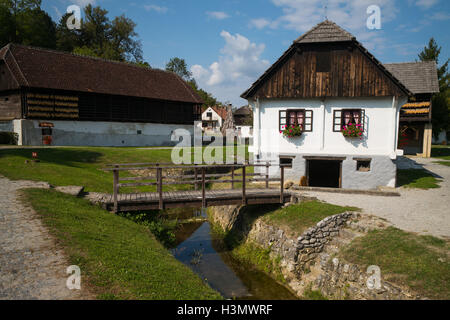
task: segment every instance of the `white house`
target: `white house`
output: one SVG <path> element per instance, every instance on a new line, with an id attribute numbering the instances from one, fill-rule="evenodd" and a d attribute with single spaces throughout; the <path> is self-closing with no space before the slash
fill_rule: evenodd
<path id="1" fill-rule="evenodd" d="M 226 118 L 227 114 L 227 112 L 226 108 L 220 107 L 214 106 L 216 107 L 208 107 L 202 114 L 202 123 L 203 131 L 206 133 L 219 133 Z"/>
<path id="2" fill-rule="evenodd" d="M 412 92 L 390 72 L 349 33 L 327 19 L 296 40 L 286 52 L 242 95 L 253 109 L 254 117 L 254 141 L 253 152 L 256 160 L 287 164 L 291 167 L 286 170 L 285 176 L 297 182 L 302 181 L 309 186 L 357 189 L 374 189 L 381 186 L 396 187 L 396 166 L 395 161 L 403 152 L 397 149 L 400 109 L 407 101 Z M 298 137 L 286 137 L 282 133 L 286 125 L 301 126 L 302 134 Z M 355 137 L 344 137 L 344 129 L 351 124 L 363 131 Z M 279 175 L 279 169 L 275 165 L 270 175 Z"/>
<path id="3" fill-rule="evenodd" d="M 235 111 L 233 114 L 236 133 L 238 137 L 245 138 L 251 138 L 253 135 L 253 112 L 249 106 L 243 106 Z"/>

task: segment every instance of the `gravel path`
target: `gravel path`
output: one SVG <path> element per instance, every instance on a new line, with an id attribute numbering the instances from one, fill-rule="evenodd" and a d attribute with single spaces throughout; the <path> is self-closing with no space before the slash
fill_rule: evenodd
<path id="1" fill-rule="evenodd" d="M 88 292 L 67 290 L 66 283 L 67 279 L 66 268 L 70 265 L 61 249 L 57 246 L 55 241 L 50 235 L 38 216 L 31 208 L 25 206 L 19 199 L 18 189 L 29 188 L 48 188 L 49 184 L 25 181 L 12 181 L 0 176 L 0 296 L 0 300 L 61 300 L 84 299 L 89 298 Z"/>
<path id="2" fill-rule="evenodd" d="M 372 214 L 386 219 L 399 228 L 408 231 L 442 237 L 450 237 L 450 167 L 434 163 L 438 159 L 413 158 L 416 163 L 415 167 L 419 168 L 423 167 L 443 179 L 440 184 L 441 188 L 427 190 L 398 188 L 397 190 L 401 195 L 401 197 L 387 197 L 347 194 L 316 192 L 306 192 L 306 195 L 315 197 L 326 202 L 338 205 L 354 206 L 362 209 L 364 213 Z"/>

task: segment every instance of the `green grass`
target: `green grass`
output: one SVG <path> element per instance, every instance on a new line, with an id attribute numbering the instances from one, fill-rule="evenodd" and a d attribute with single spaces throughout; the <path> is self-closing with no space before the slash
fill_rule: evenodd
<path id="1" fill-rule="evenodd" d="M 436 178 L 428 171 L 423 169 L 419 170 L 413 169 L 408 169 L 404 170 L 398 170 L 397 175 L 397 182 L 399 187 L 425 189 L 440 188 L 439 184 L 440 180 Z"/>
<path id="2" fill-rule="evenodd" d="M 438 162 L 434 162 L 436 163 L 447 166 L 450 166 L 450 161 L 436 161 Z"/>
<path id="3" fill-rule="evenodd" d="M 178 261 L 159 243 L 147 227 L 135 223 L 127 219 L 117 216 L 91 205 L 88 201 L 59 193 L 51 190 L 24 189 L 25 196 L 56 238 L 62 244 L 71 264 L 78 265 L 89 286 L 100 299 L 143 299 L 147 300 L 173 299 L 178 300 L 185 299 L 189 300 L 202 299 L 221 299 L 220 295 L 201 281 L 189 268 Z"/>
<path id="4" fill-rule="evenodd" d="M 356 239 L 347 247 L 342 250 L 340 254 L 349 262 L 358 264 L 362 266 L 376 265 L 381 268 L 383 278 L 402 285 L 406 285 L 421 294 L 429 298 L 436 299 L 450 299 L 450 264 L 448 252 L 450 247 L 448 243 L 444 240 L 430 236 L 419 236 L 391 227 L 387 229 L 372 231 L 364 237 Z"/>
<path id="5" fill-rule="evenodd" d="M 299 204 L 277 209 L 268 213 L 264 217 L 265 221 L 271 224 L 286 228 L 292 232 L 299 235 L 325 218 L 330 216 L 348 211 L 359 211 L 360 209 L 353 207 L 344 207 L 330 204 L 318 201 L 307 201 Z"/>
<path id="6" fill-rule="evenodd" d="M 21 148 L 4 150 L 0 150 L 0 174 L 12 180 L 21 180 L 44 181 L 56 186 L 64 186 L 73 185 L 84 186 L 86 191 L 112 193 L 113 173 L 100 170 L 109 164 L 120 163 L 154 163 L 158 162 L 171 163 L 171 156 L 172 150 L 159 150 L 143 148 L 117 148 L 95 147 L 62 147 L 60 148 L 39 148 L 27 149 Z M 40 162 L 27 164 L 26 160 L 32 160 L 32 152 L 38 152 Z M 188 189 L 193 186 L 178 185 L 166 187 L 165 190 Z M 140 191 L 156 191 L 156 186 L 150 187 L 139 187 Z M 122 188 L 121 192 L 132 192 L 137 188 Z M 224 157 L 226 152 L 224 147 Z"/>

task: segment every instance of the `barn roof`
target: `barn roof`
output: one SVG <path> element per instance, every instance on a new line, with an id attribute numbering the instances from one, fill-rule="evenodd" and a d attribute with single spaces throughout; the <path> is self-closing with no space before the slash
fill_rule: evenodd
<path id="1" fill-rule="evenodd" d="M 357 39 L 351 34 L 343 29 L 333 22 L 329 20 L 325 20 L 314 27 L 309 31 L 298 38 L 294 43 L 309 43 L 326 42 L 330 42 L 351 41 Z"/>
<path id="2" fill-rule="evenodd" d="M 410 90 L 413 94 L 434 93 L 440 92 L 437 71 L 437 67 L 435 61 L 426 61 L 422 62 L 394 63 L 383 65 Z"/>
<path id="3" fill-rule="evenodd" d="M 17 83 L 17 87 L 43 88 L 104 94 L 129 96 L 153 99 L 199 104 L 204 103 L 187 83 L 174 73 L 161 70 L 141 67 L 127 63 L 82 56 L 64 52 L 13 44 L 9 44 L 0 50 L 0 59 L 6 63 Z"/>

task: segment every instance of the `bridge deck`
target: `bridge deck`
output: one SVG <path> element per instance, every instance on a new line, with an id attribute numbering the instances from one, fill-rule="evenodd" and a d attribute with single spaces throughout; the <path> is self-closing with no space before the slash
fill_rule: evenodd
<path id="1" fill-rule="evenodd" d="M 281 195 L 279 190 L 273 189 L 247 189 L 244 201 L 242 190 L 209 190 L 205 191 L 205 204 L 203 202 L 202 191 L 183 191 L 163 192 L 162 197 L 163 207 L 167 208 L 188 207 L 201 208 L 204 204 L 206 207 L 213 206 L 232 205 L 245 204 L 249 205 L 254 204 L 273 204 L 281 202 Z M 140 193 L 126 194 L 122 193 L 118 195 L 118 211 L 122 212 L 160 209 L 160 200 L 159 193 Z M 113 210 L 114 206 L 114 199 L 112 194 L 110 199 L 104 202 L 104 207 L 109 210 Z M 289 202 L 291 197 L 290 192 L 286 191 L 283 195 L 283 203 Z"/>

